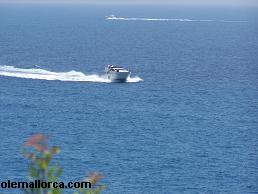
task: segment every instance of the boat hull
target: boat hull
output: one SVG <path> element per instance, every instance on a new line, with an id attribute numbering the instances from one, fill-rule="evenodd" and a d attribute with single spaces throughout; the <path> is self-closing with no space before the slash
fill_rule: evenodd
<path id="1" fill-rule="evenodd" d="M 108 79 L 112 81 L 113 82 L 126 82 L 126 81 L 130 74 L 130 72 L 112 72 L 114 71 L 110 72 L 106 75 L 108 75 Z"/>

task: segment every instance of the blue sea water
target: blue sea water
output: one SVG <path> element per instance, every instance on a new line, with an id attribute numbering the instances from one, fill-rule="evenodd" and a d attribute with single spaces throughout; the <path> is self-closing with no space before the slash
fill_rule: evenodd
<path id="1" fill-rule="evenodd" d="M 62 180 L 67 181 L 81 180 L 87 173 L 97 170 L 105 176 L 102 182 L 108 187 L 102 192 L 107 194 L 124 193 L 258 193 L 258 36 L 258 16 L 257 8 L 224 7 L 184 7 L 140 6 L 136 7 L 120 6 L 50 5 L 0 5 L 0 181 L 13 180 L 25 180 L 27 163 L 20 153 L 21 146 L 32 134 L 43 133 L 49 136 L 52 145 L 59 145 L 62 149 L 56 160 L 64 169 Z M 121 64 L 131 69 L 132 75 L 130 82 L 121 84 L 109 83 L 103 76 L 103 69 L 108 63 Z M 178 21 L 106 20 L 105 16 L 110 14 L 127 18 L 150 18 L 187 19 L 195 21 Z M 0 193 L 20 193 L 22 191 L 0 189 Z M 72 193 L 65 189 L 63 193 Z"/>

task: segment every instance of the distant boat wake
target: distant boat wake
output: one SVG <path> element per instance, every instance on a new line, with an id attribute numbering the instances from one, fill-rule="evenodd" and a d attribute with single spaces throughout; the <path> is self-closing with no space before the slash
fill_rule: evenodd
<path id="1" fill-rule="evenodd" d="M 247 22 L 249 21 L 239 20 L 213 20 L 197 19 L 180 18 L 169 19 L 167 18 L 129 18 L 121 17 L 117 17 L 113 15 L 106 17 L 107 20 L 118 20 L 135 21 L 166 21 L 183 22 L 233 22 L 231 23 L 236 22 L 236 23 L 240 22 Z"/>
<path id="2" fill-rule="evenodd" d="M 62 72 L 53 72 L 38 68 L 24 69 L 26 68 L 18 68 L 11 66 L 0 66 L 0 76 L 4 76 L 22 78 L 30 79 L 51 80 L 67 81 L 80 82 L 97 82 L 110 83 L 110 80 L 105 76 L 107 75 L 101 75 L 93 74 L 87 75 L 81 72 L 76 71 Z M 136 76 L 137 77 L 129 77 L 126 82 L 133 83 L 143 81 L 141 78 Z"/>

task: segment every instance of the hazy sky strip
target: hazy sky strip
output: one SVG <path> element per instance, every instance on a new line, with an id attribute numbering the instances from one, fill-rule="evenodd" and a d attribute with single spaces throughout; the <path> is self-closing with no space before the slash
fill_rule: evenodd
<path id="1" fill-rule="evenodd" d="M 35 3 L 44 4 L 54 3 L 75 4 L 82 4 L 80 3 L 87 4 L 104 4 L 102 5 L 109 4 L 121 4 L 130 4 L 141 5 L 139 4 L 153 5 L 157 4 L 164 5 L 206 5 L 211 6 L 215 5 L 236 6 L 258 6 L 258 0 L 0 0 L 0 3 Z"/>

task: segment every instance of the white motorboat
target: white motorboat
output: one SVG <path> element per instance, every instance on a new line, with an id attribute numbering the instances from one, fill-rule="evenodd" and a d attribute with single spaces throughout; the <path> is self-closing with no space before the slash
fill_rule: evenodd
<path id="1" fill-rule="evenodd" d="M 108 66 L 106 69 L 106 72 L 109 80 L 111 80 L 113 82 L 126 82 L 127 78 L 129 77 L 131 72 L 128 70 L 124 68 L 119 66 L 109 65 Z"/>
<path id="2" fill-rule="evenodd" d="M 112 15 L 106 16 L 105 15 L 106 19 L 111 20 L 116 19 L 116 16 L 112 14 Z"/>

